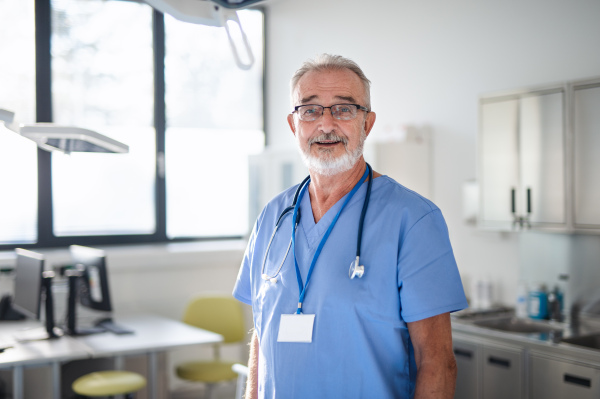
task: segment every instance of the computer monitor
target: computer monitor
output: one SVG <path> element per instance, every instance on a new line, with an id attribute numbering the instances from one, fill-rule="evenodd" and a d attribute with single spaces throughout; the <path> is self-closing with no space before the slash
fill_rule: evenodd
<path id="1" fill-rule="evenodd" d="M 44 258 L 41 254 L 22 249 L 16 249 L 17 259 L 15 270 L 13 308 L 29 318 L 37 320 L 41 319 L 41 304 L 43 299 L 45 304 L 45 331 L 47 335 L 32 339 L 47 338 L 53 338 L 60 335 L 59 331 L 54 328 L 54 315 L 53 298 L 51 284 L 51 280 L 54 275 L 53 271 L 44 271 Z"/>
<path id="2" fill-rule="evenodd" d="M 104 251 L 98 249 L 75 245 L 71 245 L 70 250 L 72 259 L 75 266 L 81 265 L 82 274 L 79 280 L 79 301 L 82 305 L 95 310 L 111 312 L 112 308 L 109 289 L 108 275 L 106 263 L 106 259 Z"/>
<path id="3" fill-rule="evenodd" d="M 129 329 L 116 325 L 110 317 L 104 317 L 97 321 L 94 327 L 82 329 L 76 326 L 77 322 L 76 309 L 77 302 L 86 307 L 97 311 L 112 312 L 106 257 L 103 250 L 76 245 L 71 245 L 70 251 L 75 268 L 67 273 L 69 277 L 69 291 L 67 311 L 67 332 L 71 335 L 84 335 L 107 331 L 119 334 L 133 333 Z"/>
<path id="4" fill-rule="evenodd" d="M 28 318 L 39 320 L 40 316 L 42 295 L 42 274 L 44 270 L 44 257 L 40 254 L 22 249 L 16 249 L 17 259 L 15 268 L 14 287 L 14 297 L 12 305 L 18 311 Z"/>

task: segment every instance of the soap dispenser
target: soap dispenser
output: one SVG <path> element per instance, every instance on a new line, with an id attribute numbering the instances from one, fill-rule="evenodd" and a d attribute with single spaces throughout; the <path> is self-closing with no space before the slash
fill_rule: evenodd
<path id="1" fill-rule="evenodd" d="M 537 319 L 546 319 L 548 316 L 548 294 L 546 288 L 543 284 L 534 284 L 529 292 L 528 297 L 528 313 L 530 318 Z"/>

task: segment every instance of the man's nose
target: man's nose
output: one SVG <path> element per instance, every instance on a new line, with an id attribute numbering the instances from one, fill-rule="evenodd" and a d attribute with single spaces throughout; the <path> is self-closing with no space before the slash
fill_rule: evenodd
<path id="1" fill-rule="evenodd" d="M 334 125 L 336 120 L 333 116 L 331 108 L 325 108 L 322 115 L 320 119 L 320 122 L 323 127 L 333 126 Z M 327 131 L 326 129 L 323 130 Z"/>

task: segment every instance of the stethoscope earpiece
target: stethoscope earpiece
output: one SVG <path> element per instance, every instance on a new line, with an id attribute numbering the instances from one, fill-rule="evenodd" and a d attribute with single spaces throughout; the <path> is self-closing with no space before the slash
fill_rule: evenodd
<path id="1" fill-rule="evenodd" d="M 261 276 L 263 280 L 268 281 L 270 281 L 272 283 L 277 283 L 277 278 L 273 276 L 274 277 L 269 276 L 266 274 L 262 274 Z"/>

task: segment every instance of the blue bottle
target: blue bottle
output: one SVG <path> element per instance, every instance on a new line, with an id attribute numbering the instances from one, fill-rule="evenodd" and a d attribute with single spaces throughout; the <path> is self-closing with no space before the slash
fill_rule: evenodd
<path id="1" fill-rule="evenodd" d="M 548 295 L 546 289 L 543 285 L 539 284 L 540 285 L 535 285 L 529 293 L 528 298 L 528 313 L 530 318 L 535 319 L 546 319 L 548 316 Z"/>

